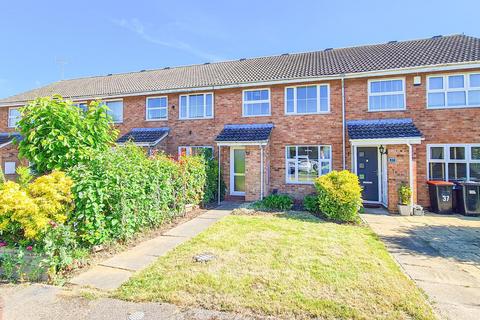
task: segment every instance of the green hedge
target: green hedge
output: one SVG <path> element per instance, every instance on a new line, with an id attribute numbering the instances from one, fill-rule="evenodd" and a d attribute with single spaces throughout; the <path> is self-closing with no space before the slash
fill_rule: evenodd
<path id="1" fill-rule="evenodd" d="M 346 170 L 342 171 L 333 171 L 326 175 L 320 177 L 315 180 L 315 184 L 318 194 L 318 207 L 320 212 L 330 219 L 345 222 L 355 222 L 359 220 L 359 211 L 362 205 L 361 190 L 358 178 L 356 175 Z"/>
<path id="2" fill-rule="evenodd" d="M 197 205 L 201 202 L 206 179 L 204 157 L 185 157 L 176 161 L 162 154 L 148 159 L 144 150 L 131 144 L 127 145 L 96 154 L 92 161 L 75 166 L 68 172 L 74 181 L 73 191 L 75 202 L 75 210 L 69 220 L 73 225 L 81 240 L 87 244 L 92 245 L 114 240 L 126 240 L 142 229 L 158 226 L 163 222 L 183 213 L 187 204 Z"/>

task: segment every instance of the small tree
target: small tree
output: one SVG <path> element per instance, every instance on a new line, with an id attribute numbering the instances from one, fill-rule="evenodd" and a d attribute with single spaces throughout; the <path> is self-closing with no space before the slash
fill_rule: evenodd
<path id="1" fill-rule="evenodd" d="M 108 107 L 98 101 L 90 103 L 87 110 L 83 111 L 68 100 L 64 100 L 61 96 L 55 95 L 51 97 L 38 98 L 21 109 L 22 118 L 18 123 L 19 130 L 23 138 L 19 143 L 19 156 L 27 159 L 33 163 L 36 171 L 41 174 L 55 169 L 64 170 L 73 166 L 80 162 L 90 159 L 93 150 L 107 150 L 115 141 L 118 133 L 113 127 L 112 119 L 107 113 Z"/>

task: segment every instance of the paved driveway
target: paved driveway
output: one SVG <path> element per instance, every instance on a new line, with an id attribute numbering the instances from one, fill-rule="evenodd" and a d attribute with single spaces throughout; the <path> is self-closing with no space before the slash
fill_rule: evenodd
<path id="1" fill-rule="evenodd" d="M 406 272 L 428 295 L 440 317 L 447 319 L 480 319 L 480 218 L 455 215 L 445 216 L 431 214 L 424 216 L 417 216 L 405 217 L 381 214 L 364 214 L 363 217 L 384 242 L 392 255 Z"/>

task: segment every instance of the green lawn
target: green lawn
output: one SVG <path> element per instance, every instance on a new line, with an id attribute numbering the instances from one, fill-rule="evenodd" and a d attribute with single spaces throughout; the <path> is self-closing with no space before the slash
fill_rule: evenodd
<path id="1" fill-rule="evenodd" d="M 135 301 L 163 301 L 185 306 L 194 306 L 212 309 L 262 315 L 272 315 L 283 319 L 319 317 L 329 319 L 434 319 L 433 314 L 424 296 L 408 278 L 402 273 L 386 251 L 383 245 L 367 227 L 328 223 L 307 214 L 292 213 L 279 216 L 228 216 L 197 237 L 174 250 L 120 288 L 116 294 L 118 298 Z M 216 260 L 206 263 L 193 262 L 192 256 L 204 252 L 211 252 L 218 256 Z"/>

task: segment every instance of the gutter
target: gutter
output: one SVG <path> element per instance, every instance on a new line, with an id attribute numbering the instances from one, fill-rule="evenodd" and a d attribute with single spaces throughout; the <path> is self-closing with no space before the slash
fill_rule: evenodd
<path id="1" fill-rule="evenodd" d="M 291 84 L 309 82 L 336 80 L 355 78 L 372 77 L 376 77 L 401 74 L 410 74 L 431 72 L 438 71 L 448 71 L 462 69 L 476 69 L 480 68 L 480 61 L 453 63 L 424 66 L 411 67 L 373 71 L 330 75 L 317 77 L 309 77 L 294 79 L 271 80 L 265 81 L 260 81 L 248 83 L 237 83 L 224 85 L 199 87 L 177 88 L 149 91 L 144 91 L 133 93 L 114 94 L 104 95 L 73 97 L 64 96 L 64 98 L 70 99 L 75 102 L 85 100 L 98 100 L 111 99 L 135 96 L 139 96 L 174 93 L 183 93 L 207 91 L 235 88 L 244 88 L 264 86 L 280 84 Z M 0 102 L 0 107 L 6 107 L 23 106 L 31 100 L 26 101 Z"/>
<path id="2" fill-rule="evenodd" d="M 345 79 L 346 78 L 342 77 L 341 82 L 341 86 L 342 106 L 342 169 L 345 170 L 346 168 L 346 136 L 345 132 L 346 126 L 346 119 L 345 98 Z"/>

